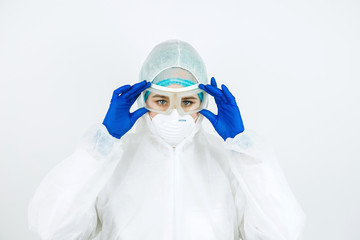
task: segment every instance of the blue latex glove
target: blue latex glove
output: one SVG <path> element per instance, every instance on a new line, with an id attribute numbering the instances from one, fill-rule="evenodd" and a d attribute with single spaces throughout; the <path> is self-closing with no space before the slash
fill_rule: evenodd
<path id="1" fill-rule="evenodd" d="M 211 85 L 207 84 L 208 85 L 199 84 L 199 88 L 202 89 L 214 97 L 218 110 L 218 115 L 216 115 L 210 111 L 205 109 L 201 110 L 200 113 L 206 117 L 212 124 L 219 135 L 225 140 L 230 137 L 231 138 L 244 131 L 244 127 L 240 112 L 234 97 L 227 87 L 223 84 L 221 85 L 221 89 L 217 88 L 217 84 L 213 76 L 211 79 Z"/>
<path id="2" fill-rule="evenodd" d="M 138 109 L 132 113 L 129 112 L 131 107 L 143 90 L 149 87 L 151 83 L 145 80 L 132 86 L 128 85 L 125 85 L 115 90 L 112 97 L 111 102 L 103 123 L 106 127 L 110 135 L 116 138 L 120 139 L 125 133 L 129 131 L 138 119 L 149 110 L 142 108 Z"/>

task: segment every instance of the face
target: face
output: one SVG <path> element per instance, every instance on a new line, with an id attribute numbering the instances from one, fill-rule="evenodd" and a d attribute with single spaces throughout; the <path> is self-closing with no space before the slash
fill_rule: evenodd
<path id="1" fill-rule="evenodd" d="M 166 110 L 169 106 L 169 97 L 151 93 L 147 99 L 146 101 L 147 105 L 152 106 L 157 109 L 161 109 L 162 107 Z M 185 98 L 181 99 L 181 104 L 183 109 L 189 108 L 200 105 L 200 99 L 197 97 L 192 97 L 190 98 Z M 182 88 L 182 86 L 177 84 L 174 84 L 167 87 L 171 88 Z M 147 113 L 152 117 L 156 116 L 159 113 L 157 113 L 150 111 Z M 190 114 L 194 119 L 197 118 L 197 117 L 199 113 L 194 113 Z"/>

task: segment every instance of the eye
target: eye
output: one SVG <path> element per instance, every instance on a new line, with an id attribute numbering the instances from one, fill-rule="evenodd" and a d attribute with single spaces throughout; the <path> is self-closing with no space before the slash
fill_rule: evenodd
<path id="1" fill-rule="evenodd" d="M 167 103 L 167 101 L 163 99 L 155 101 L 160 105 L 166 105 Z"/>
<path id="2" fill-rule="evenodd" d="M 186 100 L 182 102 L 184 106 L 189 106 L 194 103 L 192 101 L 188 101 Z"/>

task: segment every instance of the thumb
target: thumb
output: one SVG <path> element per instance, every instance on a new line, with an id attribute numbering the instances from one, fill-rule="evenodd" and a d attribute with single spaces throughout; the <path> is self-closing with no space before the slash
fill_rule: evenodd
<path id="1" fill-rule="evenodd" d="M 134 124 L 138 119 L 139 118 L 147 112 L 149 111 L 149 110 L 143 107 L 143 108 L 138 109 L 132 113 L 130 113 L 130 121 Z"/>
<path id="2" fill-rule="evenodd" d="M 217 115 L 216 115 L 210 111 L 205 109 L 201 110 L 200 113 L 204 116 L 211 122 L 213 126 L 215 126 L 217 119 Z"/>

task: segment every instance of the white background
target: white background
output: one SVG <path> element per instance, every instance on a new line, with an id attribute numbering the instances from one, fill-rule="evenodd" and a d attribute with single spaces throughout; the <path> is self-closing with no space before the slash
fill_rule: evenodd
<path id="1" fill-rule="evenodd" d="M 303 239 L 308 240 L 356 240 L 360 239 L 359 221 L 360 209 L 360 162 L 360 115 L 359 111 L 360 51 L 360 3 L 356 0 L 254 1 L 82 1 L 44 1 L 0 0 L 0 236 L 1 240 L 38 239 L 27 230 L 27 204 L 44 175 L 59 162 L 72 153 L 81 136 L 91 124 L 103 121 L 113 90 L 122 85 L 138 81 L 139 70 L 148 53 L 157 44 L 165 40 L 175 38 L 187 41 L 197 49 L 207 65 L 209 77 L 214 76 L 219 83 L 225 83 L 236 96 L 244 121 L 245 127 L 254 129 L 274 145 L 290 186 L 308 217 Z"/>

